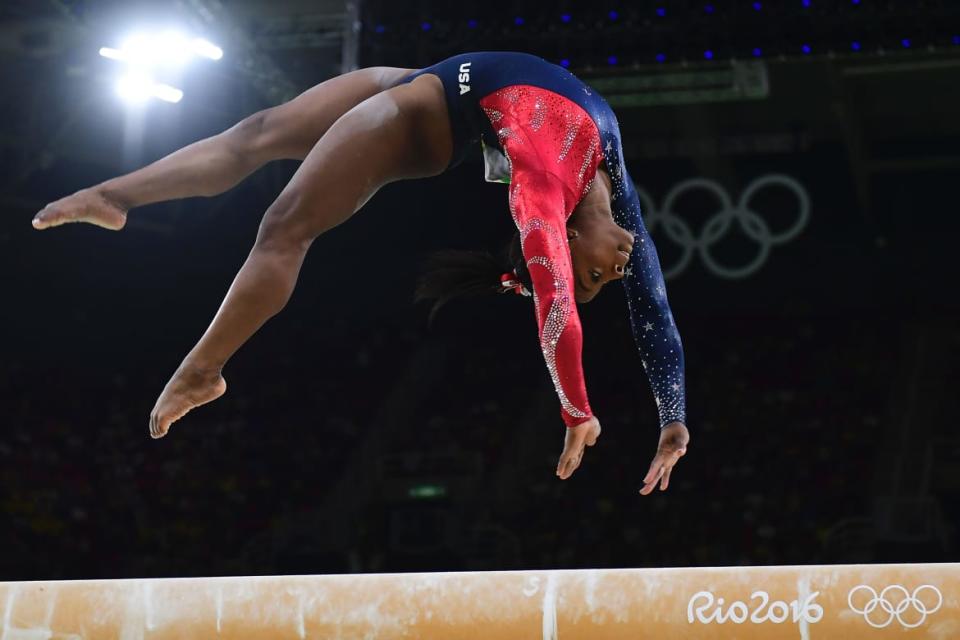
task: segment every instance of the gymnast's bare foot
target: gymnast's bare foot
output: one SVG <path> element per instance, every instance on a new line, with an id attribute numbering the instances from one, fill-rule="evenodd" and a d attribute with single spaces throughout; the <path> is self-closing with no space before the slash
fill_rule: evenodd
<path id="1" fill-rule="evenodd" d="M 194 408 L 212 401 L 223 395 L 226 390 L 226 383 L 219 369 L 206 369 L 184 362 L 175 373 L 164 389 L 157 401 L 150 417 L 150 434 L 155 440 L 166 435 L 171 425 Z"/>
<path id="2" fill-rule="evenodd" d="M 120 230 L 125 224 L 128 211 L 95 188 L 82 190 L 47 205 L 35 216 L 32 222 L 34 228 L 40 230 L 68 223 L 79 222 L 89 223 L 111 230 Z"/>

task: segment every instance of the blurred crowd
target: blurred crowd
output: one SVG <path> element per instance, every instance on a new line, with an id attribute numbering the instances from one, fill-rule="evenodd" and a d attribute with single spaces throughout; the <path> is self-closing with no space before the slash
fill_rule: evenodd
<path id="1" fill-rule="evenodd" d="M 609 354 L 624 347 L 623 337 L 590 339 L 585 357 L 592 404 L 603 422 L 604 434 L 571 480 L 562 483 L 553 474 L 564 436 L 555 401 L 534 340 L 501 345 L 449 332 L 443 336 L 388 329 L 315 341 L 296 353 L 257 345 L 229 371 L 230 391 L 223 399 L 192 414 L 160 442 L 146 435 L 150 403 L 164 381 L 161 375 L 110 375 L 107 361 L 83 368 L 20 362 L 4 369 L 5 427 L 0 435 L 1 579 L 213 574 L 812 563 L 823 559 L 826 532 L 839 521 L 865 514 L 871 495 L 878 449 L 888 425 L 898 354 L 896 342 L 853 320 L 807 318 L 794 323 L 763 317 L 733 321 L 719 341 L 692 317 L 686 328 L 690 451 L 675 470 L 669 491 L 644 497 L 637 494 L 657 444 L 657 419 L 645 379 L 627 373 L 634 353 Z M 384 403 L 420 380 L 412 361 L 435 340 L 443 340 L 432 386 L 396 420 L 386 420 Z M 351 491 L 339 482 L 351 465 L 381 490 L 346 497 L 352 514 L 322 512 L 331 491 Z M 338 548 L 319 547 L 323 526 L 347 516 L 352 536 Z M 376 459 L 356 457 L 363 442 L 376 442 Z M 441 488 L 427 495 L 407 492 L 418 484 Z"/>
<path id="2" fill-rule="evenodd" d="M 897 346 L 883 336 L 853 324 L 838 327 L 835 321 L 810 319 L 788 327 L 778 318 L 761 318 L 725 332 L 725 339 L 710 345 L 691 330 L 689 342 L 707 347 L 687 352 L 690 452 L 676 468 L 669 491 L 645 497 L 637 494 L 657 444 L 656 414 L 646 381 L 616 371 L 591 377 L 591 401 L 605 428 L 599 446 L 587 452 L 583 465 L 569 482 L 560 482 L 552 474 L 564 437 L 551 404 L 531 427 L 534 436 L 525 446 L 526 459 L 513 462 L 507 474 L 510 497 L 492 490 L 504 452 L 490 451 L 490 443 L 512 442 L 501 428 L 514 429 L 496 416 L 524 415 L 523 398 L 500 395 L 496 400 L 454 396 L 450 406 L 431 406 L 441 440 L 480 452 L 487 465 L 483 488 L 473 495 L 475 528 L 487 533 L 486 544 L 469 546 L 452 568 L 465 569 L 648 566 L 811 563 L 826 560 L 824 545 L 830 528 L 846 518 L 868 516 L 878 449 L 883 436 L 897 364 Z M 491 389 L 503 381 L 504 370 L 493 365 L 470 373 L 470 384 Z M 400 568 L 428 569 L 433 556 L 421 552 Z M 462 526 L 465 511 L 453 501 L 448 505 L 451 521 Z M 437 549 L 444 546 L 443 531 L 436 531 Z M 453 545 L 472 540 L 470 536 L 453 537 Z M 603 352 L 602 339 L 589 346 Z M 386 538 L 372 547 L 387 545 Z"/>

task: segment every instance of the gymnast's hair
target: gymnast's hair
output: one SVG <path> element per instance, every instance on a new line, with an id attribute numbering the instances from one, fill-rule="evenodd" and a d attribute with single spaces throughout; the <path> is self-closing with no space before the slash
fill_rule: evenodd
<path id="1" fill-rule="evenodd" d="M 486 251 L 446 250 L 437 252 L 429 256 L 425 262 L 415 290 L 415 302 L 432 301 L 428 322 L 432 323 L 438 311 L 448 302 L 456 299 L 496 293 L 522 293 L 527 296 L 532 289 L 530 275 L 523 257 L 519 232 L 518 231 L 498 256 Z M 512 282 L 517 282 L 519 286 L 508 286 Z"/>

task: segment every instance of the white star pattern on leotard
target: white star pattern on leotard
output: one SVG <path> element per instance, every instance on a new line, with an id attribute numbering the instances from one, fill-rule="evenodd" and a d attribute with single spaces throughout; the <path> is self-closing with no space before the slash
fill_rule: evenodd
<path id="1" fill-rule="evenodd" d="M 599 108 L 604 115 L 604 129 L 608 132 L 605 136 L 604 155 L 612 186 L 611 203 L 615 220 L 619 225 L 635 234 L 635 246 L 625 269 L 623 279 L 635 337 L 640 355 L 657 404 L 661 427 L 674 421 L 685 422 L 684 365 L 682 346 L 669 307 L 658 258 L 652 242 L 647 242 L 649 235 L 640 214 L 639 199 L 623 163 L 616 118 L 605 104 Z"/>

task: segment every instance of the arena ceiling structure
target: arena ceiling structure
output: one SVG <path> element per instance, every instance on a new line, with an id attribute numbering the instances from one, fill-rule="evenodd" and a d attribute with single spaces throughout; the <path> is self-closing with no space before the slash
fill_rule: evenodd
<path id="1" fill-rule="evenodd" d="M 207 135 L 258 109 L 284 101 L 316 83 L 360 65 L 422 66 L 457 52 L 486 49 L 531 51 L 571 69 L 601 90 L 621 116 L 629 158 L 697 157 L 701 165 L 726 146 L 751 154 L 781 147 L 785 152 L 822 139 L 838 140 L 846 150 L 864 209 L 870 210 L 868 180 L 881 173 L 958 165 L 955 75 L 960 65 L 960 4 L 943 0 L 873 2 L 869 0 L 710 1 L 666 0 L 598 5 L 569 2 L 411 2 L 320 0 L 176 0 L 170 3 L 75 0 L 46 0 L 0 5 L 0 49 L 7 58 L 2 78 L 8 90 L 0 100 L 0 145 L 4 150 L 4 202 L 26 209 L 42 206 L 50 194 L 43 188 L 61 173 L 81 185 L 98 166 L 101 173 L 130 168 L 181 143 Z M 155 82 L 181 101 L 171 106 L 154 98 L 138 111 L 121 102 L 116 94 L 123 64 L 100 55 L 101 48 L 119 48 L 133 31 L 161 32 L 171 29 L 216 45 L 224 52 L 220 60 L 199 59 L 162 74 Z M 931 139 L 921 150 L 903 140 Z"/>
<path id="2" fill-rule="evenodd" d="M 957 168 L 960 158 L 954 151 L 960 138 L 956 78 L 960 65 L 960 3 L 943 0 L 904 1 L 842 0 L 651 0 L 631 3 L 521 2 L 396 3 L 385 0 L 367 0 L 363 6 L 362 50 L 367 64 L 424 65 L 462 51 L 493 49 L 529 50 L 568 68 L 602 92 L 619 115 L 628 160 L 667 160 L 693 157 L 704 174 L 725 175 L 723 156 L 797 152 L 821 144 L 836 145 L 848 158 L 861 208 L 869 219 L 874 209 L 868 183 L 904 173 Z"/>

